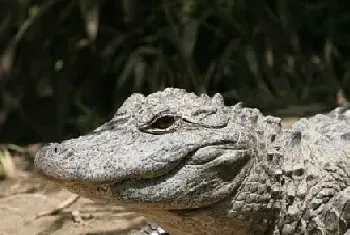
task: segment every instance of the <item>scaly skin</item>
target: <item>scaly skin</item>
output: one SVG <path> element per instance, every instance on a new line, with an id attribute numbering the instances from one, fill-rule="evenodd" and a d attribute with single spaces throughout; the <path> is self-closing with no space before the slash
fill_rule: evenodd
<path id="1" fill-rule="evenodd" d="M 144 214 L 160 223 L 162 227 L 173 235 L 193 234 L 204 235 L 225 234 L 229 235 L 260 234 L 341 234 L 350 233 L 350 119 L 343 111 L 335 110 L 327 115 L 319 115 L 298 121 L 289 129 L 283 128 L 280 118 L 262 115 L 257 109 L 245 108 L 238 104 L 234 106 L 225 106 L 221 95 L 217 94 L 212 98 L 205 95 L 200 96 L 178 89 L 168 88 L 163 91 L 151 94 L 146 97 L 140 94 L 135 94 L 128 98 L 110 121 L 88 134 L 58 143 L 52 143 L 45 146 L 36 154 L 35 165 L 40 174 L 47 178 L 60 183 L 72 192 L 97 201 L 119 204 Z"/>

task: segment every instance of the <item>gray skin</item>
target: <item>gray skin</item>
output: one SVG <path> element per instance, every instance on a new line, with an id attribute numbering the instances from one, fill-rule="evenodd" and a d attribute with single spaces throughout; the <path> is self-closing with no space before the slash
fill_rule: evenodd
<path id="1" fill-rule="evenodd" d="M 295 234 L 350 234 L 350 119 L 344 110 L 337 109 L 326 115 L 319 114 L 307 119 L 301 119 L 290 128 L 283 128 L 280 118 L 262 115 L 259 110 L 244 107 L 240 104 L 225 107 L 222 95 L 217 94 L 212 97 L 205 95 L 197 96 L 179 89 L 168 88 L 163 91 L 148 95 L 134 94 L 126 100 L 110 121 L 88 134 L 58 143 L 51 143 L 43 147 L 37 154 L 35 160 L 35 167 L 41 175 L 62 185 L 72 192 L 97 201 L 122 205 L 128 208 L 141 213 L 158 222 L 170 235 L 181 235 L 188 234 L 197 235 Z"/>

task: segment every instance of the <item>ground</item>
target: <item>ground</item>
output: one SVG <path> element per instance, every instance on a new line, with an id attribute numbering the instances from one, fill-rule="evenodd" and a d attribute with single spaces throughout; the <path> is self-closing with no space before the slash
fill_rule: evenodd
<path id="1" fill-rule="evenodd" d="M 126 210 L 123 207 L 99 204 L 83 198 L 74 201 L 75 195 L 63 189 L 58 186 L 39 177 L 33 171 L 33 161 L 35 153 L 41 145 L 32 145 L 27 147 L 25 153 L 15 154 L 12 157 L 16 170 L 10 178 L 0 180 L 0 235 L 66 235 L 70 234 L 79 235 L 125 235 L 134 233 L 139 228 L 147 223 L 146 219 L 142 216 Z M 71 205 L 48 215 L 38 216 L 53 210 L 70 201 Z M 291 118 L 285 120 L 287 124 L 292 123 L 295 119 Z"/>

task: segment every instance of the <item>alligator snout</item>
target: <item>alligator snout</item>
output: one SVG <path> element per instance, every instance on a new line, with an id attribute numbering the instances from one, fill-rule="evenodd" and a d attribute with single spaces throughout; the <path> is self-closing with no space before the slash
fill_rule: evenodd
<path id="1" fill-rule="evenodd" d="M 34 165 L 38 173 L 46 178 L 56 181 L 63 181 L 72 179 L 72 176 L 74 176 L 74 170 L 72 167 L 68 167 L 70 162 L 74 159 L 74 152 L 71 150 L 62 146 L 61 144 L 57 143 L 50 143 L 43 146 L 37 153 L 34 161 Z"/>

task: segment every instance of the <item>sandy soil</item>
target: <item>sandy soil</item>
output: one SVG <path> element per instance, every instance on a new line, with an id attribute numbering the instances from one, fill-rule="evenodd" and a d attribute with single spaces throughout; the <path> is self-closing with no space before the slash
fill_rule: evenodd
<path id="1" fill-rule="evenodd" d="M 32 152 L 13 157 L 17 169 L 11 178 L 0 180 L 0 235 L 66 235 L 70 234 L 79 235 L 109 235 L 116 234 L 120 235 L 135 234 L 143 226 L 147 224 L 146 218 L 122 208 L 124 207 L 99 204 L 83 198 L 80 198 L 70 206 L 53 215 L 49 215 L 36 218 L 40 213 L 51 211 L 56 208 L 61 204 L 75 197 L 75 195 L 61 188 L 55 184 L 44 180 L 39 177 L 32 171 L 33 158 L 37 145 Z"/>

